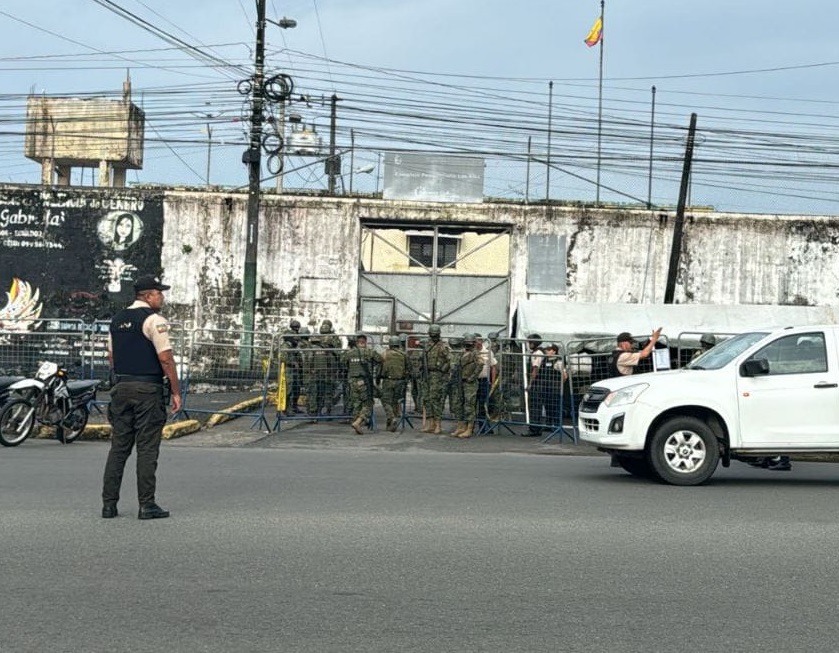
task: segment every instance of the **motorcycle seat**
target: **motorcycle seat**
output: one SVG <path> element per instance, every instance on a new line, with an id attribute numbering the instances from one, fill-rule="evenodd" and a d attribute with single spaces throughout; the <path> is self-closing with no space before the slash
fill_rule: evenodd
<path id="1" fill-rule="evenodd" d="M 26 377 L 18 376 L 0 376 L 0 391 L 6 390 L 10 386 L 18 381 L 22 380 Z"/>
<path id="2" fill-rule="evenodd" d="M 101 381 L 94 379 L 92 380 L 72 380 L 67 382 L 67 387 L 71 396 L 75 395 L 82 394 L 100 385 Z"/>

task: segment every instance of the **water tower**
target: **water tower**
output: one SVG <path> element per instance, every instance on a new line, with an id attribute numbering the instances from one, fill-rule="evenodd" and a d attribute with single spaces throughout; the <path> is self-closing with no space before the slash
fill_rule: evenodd
<path id="1" fill-rule="evenodd" d="M 125 187 L 126 170 L 143 168 L 144 112 L 131 102 L 131 90 L 130 79 L 123 83 L 123 100 L 89 99 L 62 97 L 30 96 L 27 101 L 27 117 L 25 139 L 25 156 L 42 164 L 42 185 L 69 186 L 72 167 L 98 168 L 98 186 Z"/>

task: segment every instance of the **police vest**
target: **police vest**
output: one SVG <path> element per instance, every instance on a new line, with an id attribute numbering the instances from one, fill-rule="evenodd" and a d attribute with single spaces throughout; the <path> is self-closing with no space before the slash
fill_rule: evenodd
<path id="1" fill-rule="evenodd" d="M 156 376 L 163 377 L 163 370 L 153 343 L 144 335 L 142 330 L 143 324 L 148 317 L 155 313 L 153 309 L 145 307 L 121 310 L 112 320 L 110 327 L 112 346 L 114 370 L 116 374 L 139 376 Z"/>

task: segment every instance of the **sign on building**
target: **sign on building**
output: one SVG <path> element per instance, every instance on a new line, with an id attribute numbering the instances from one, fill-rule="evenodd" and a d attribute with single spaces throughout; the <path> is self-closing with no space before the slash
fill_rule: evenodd
<path id="1" fill-rule="evenodd" d="M 435 202 L 468 203 L 481 203 L 483 199 L 484 171 L 484 162 L 483 158 L 421 153 L 387 152 L 384 155 L 384 175 L 383 198 L 390 200 L 405 200 Z"/>

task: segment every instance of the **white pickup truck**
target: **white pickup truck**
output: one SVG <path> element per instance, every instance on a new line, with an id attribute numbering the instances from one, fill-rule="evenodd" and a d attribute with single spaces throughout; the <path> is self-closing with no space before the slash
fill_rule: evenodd
<path id="1" fill-rule="evenodd" d="M 732 460 L 751 462 L 764 457 L 787 456 L 794 460 L 825 460 L 835 456 L 839 461 L 839 325 L 769 329 L 740 334 L 722 342 L 682 369 L 606 379 L 591 386 L 579 405 L 578 424 L 580 439 L 612 455 L 619 465 L 631 474 L 658 479 L 674 485 L 697 485 L 709 480 L 720 462 L 727 468 Z"/>

